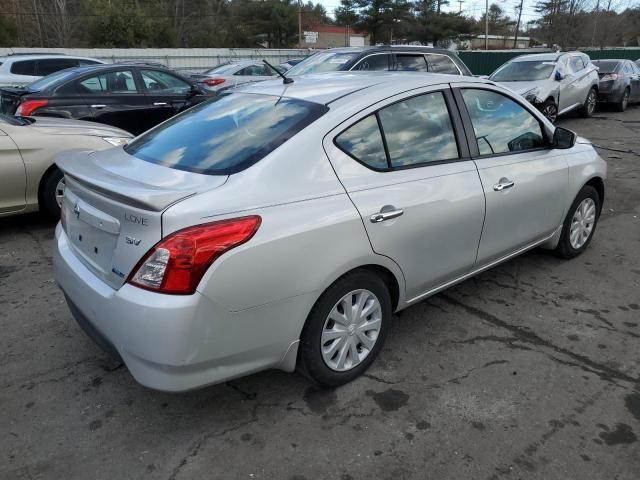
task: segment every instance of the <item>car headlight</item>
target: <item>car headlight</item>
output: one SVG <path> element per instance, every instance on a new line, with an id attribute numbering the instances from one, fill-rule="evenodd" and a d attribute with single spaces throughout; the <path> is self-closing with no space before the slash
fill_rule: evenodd
<path id="1" fill-rule="evenodd" d="M 530 102 L 535 102 L 538 98 L 540 92 L 540 88 L 539 87 L 535 87 L 527 91 L 522 94 L 523 97 Z"/>
<path id="2" fill-rule="evenodd" d="M 104 140 L 114 146 L 121 146 L 125 145 L 129 142 L 130 138 L 120 137 L 103 137 Z"/>

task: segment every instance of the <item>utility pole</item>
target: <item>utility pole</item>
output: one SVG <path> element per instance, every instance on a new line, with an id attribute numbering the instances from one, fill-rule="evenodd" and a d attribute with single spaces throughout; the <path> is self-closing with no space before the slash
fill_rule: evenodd
<path id="1" fill-rule="evenodd" d="M 513 48 L 516 49 L 517 47 L 517 42 L 520 24 L 521 20 L 521 16 L 523 7 L 523 4 L 524 0 L 521 0 L 520 3 L 519 9 L 518 18 L 515 31 L 514 38 Z"/>
<path id="2" fill-rule="evenodd" d="M 459 13 L 463 12 L 462 11 L 462 5 L 464 0 L 458 0 L 459 6 Z"/>
<path id="3" fill-rule="evenodd" d="M 485 22 L 485 51 L 489 50 L 488 49 L 488 40 L 489 22 L 488 18 L 489 2 L 490 1 L 486 0 Z"/>
<path id="4" fill-rule="evenodd" d="M 302 15 L 301 0 L 298 0 L 298 35 L 299 40 L 298 44 L 299 48 L 302 48 Z"/>

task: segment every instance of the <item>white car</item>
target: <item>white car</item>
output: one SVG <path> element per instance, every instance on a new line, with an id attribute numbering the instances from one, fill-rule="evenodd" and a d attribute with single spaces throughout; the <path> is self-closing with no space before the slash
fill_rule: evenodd
<path id="1" fill-rule="evenodd" d="M 514 58 L 501 66 L 488 78 L 493 81 L 498 82 L 521 95 L 540 110 L 550 121 L 554 122 L 558 116 L 580 108 L 584 117 L 590 117 L 594 113 L 597 101 L 599 80 L 597 67 L 592 64 L 589 56 L 581 52 L 553 53 L 525 55 Z"/>
<path id="2" fill-rule="evenodd" d="M 51 54 L 31 55 L 15 54 L 5 57 L 0 57 L 0 86 L 19 86 L 26 85 L 52 73 L 69 68 L 97 64 L 102 64 L 106 62 L 93 58 L 70 56 L 59 54 Z"/>
<path id="3" fill-rule="evenodd" d="M 278 73 L 261 61 L 246 61 L 221 65 L 200 74 L 191 74 L 190 78 L 198 83 L 208 90 L 218 92 L 230 88 L 234 88 L 242 84 L 271 80 L 277 77 Z"/>

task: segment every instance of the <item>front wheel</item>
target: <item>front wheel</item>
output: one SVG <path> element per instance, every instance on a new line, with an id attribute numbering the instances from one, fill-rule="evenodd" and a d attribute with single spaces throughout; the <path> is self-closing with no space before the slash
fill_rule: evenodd
<path id="1" fill-rule="evenodd" d="M 586 98 L 582 108 L 582 112 L 583 116 L 587 118 L 591 117 L 594 113 L 596 108 L 597 98 L 597 93 L 595 88 L 591 88 Z"/>
<path id="2" fill-rule="evenodd" d="M 571 206 L 565 218 L 560 239 L 556 251 L 562 258 L 570 259 L 580 255 L 588 246 L 591 241 L 595 231 L 600 212 L 600 200 L 597 191 L 589 185 L 585 185 L 579 192 Z"/>
<path id="3" fill-rule="evenodd" d="M 552 99 L 546 100 L 541 109 L 541 113 L 550 121 L 554 124 L 557 119 L 558 113 L 558 108 L 556 104 Z"/>
<path id="4" fill-rule="evenodd" d="M 362 374 L 376 358 L 384 342 L 392 315 L 392 304 L 388 288 L 380 277 L 366 270 L 357 270 L 340 278 L 323 293 L 314 306 L 308 317 L 302 332 L 299 353 L 301 371 L 322 387 L 334 387 L 350 382 Z"/>

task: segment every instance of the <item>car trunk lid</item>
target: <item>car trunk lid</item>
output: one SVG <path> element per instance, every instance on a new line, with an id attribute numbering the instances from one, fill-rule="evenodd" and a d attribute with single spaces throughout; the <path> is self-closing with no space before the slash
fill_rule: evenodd
<path id="1" fill-rule="evenodd" d="M 162 212 L 170 206 L 200 192 L 217 188 L 226 182 L 228 176 L 212 176 L 186 172 L 150 163 L 129 155 L 121 147 L 99 152 L 85 151 L 65 152 L 55 160 L 65 175 L 65 196 L 62 204 L 63 226 L 75 253 L 82 262 L 100 278 L 114 288 L 119 288 L 145 253 L 163 238 L 162 223 Z"/>
<path id="2" fill-rule="evenodd" d="M 20 103 L 23 96 L 32 93 L 30 90 L 18 87 L 4 87 L 0 89 L 0 113 L 11 115 L 15 114 L 17 108 Z"/>

